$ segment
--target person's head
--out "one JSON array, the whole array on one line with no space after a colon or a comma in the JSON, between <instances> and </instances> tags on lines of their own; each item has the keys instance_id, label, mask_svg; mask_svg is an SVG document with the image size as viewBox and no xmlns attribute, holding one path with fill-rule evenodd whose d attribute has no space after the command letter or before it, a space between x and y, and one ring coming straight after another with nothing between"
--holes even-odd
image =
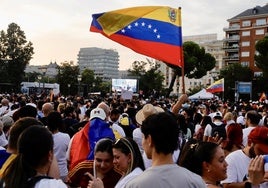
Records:
<instances>
[{"instance_id":1,"label":"person's head","mask_svg":"<svg viewBox=\"0 0 268 188\"><path fill-rule=\"evenodd\" d=\"M96 143L94 151L94 159L95 163L96 171L102 174L105 174L110 171L113 167L113 153L112 148L113 144L113 140L112 140L108 138L104 138L102 139L101 139Z\"/></svg>"},{"instance_id":2,"label":"person's head","mask_svg":"<svg viewBox=\"0 0 268 188\"><path fill-rule=\"evenodd\" d=\"M160 113L151 115L144 120L141 127L141 130L144 136L142 142L143 147L146 154L149 159L153 158L152 157L152 147L155 149L156 153L163 154L167 155L173 153L178 147L179 128L178 127L175 116L172 115L166 112L162 112Z\"/></svg>"},{"instance_id":3,"label":"person's head","mask_svg":"<svg viewBox=\"0 0 268 188\"><path fill-rule=\"evenodd\" d=\"M249 157L253 158L254 157L258 155L263 155L268 153L268 128L264 126L258 126L252 130L248 136L248 145L245 147L249 148Z\"/></svg>"},{"instance_id":4,"label":"person's head","mask_svg":"<svg viewBox=\"0 0 268 188\"><path fill-rule=\"evenodd\" d=\"M217 111L213 117L213 122L218 121L222 121L222 117L220 113L218 112Z\"/></svg>"},{"instance_id":5,"label":"person's head","mask_svg":"<svg viewBox=\"0 0 268 188\"><path fill-rule=\"evenodd\" d=\"M116 122L119 118L121 113L120 112L118 109L112 109L110 115L110 117L111 121Z\"/></svg>"},{"instance_id":6,"label":"person's head","mask_svg":"<svg viewBox=\"0 0 268 188\"><path fill-rule=\"evenodd\" d=\"M47 125L49 130L53 133L56 131L57 131L63 127L63 123L61 115L59 112L54 111L50 113L49 113L47 117L47 120L48 124Z\"/></svg>"},{"instance_id":7,"label":"person's head","mask_svg":"<svg viewBox=\"0 0 268 188\"><path fill-rule=\"evenodd\" d=\"M203 117L201 113L196 113L194 116L193 122L195 123L193 124L200 124Z\"/></svg>"},{"instance_id":8,"label":"person's head","mask_svg":"<svg viewBox=\"0 0 268 188\"><path fill-rule=\"evenodd\" d=\"M22 133L19 138L18 143L18 153L16 157L4 172L3 179L7 187L26 187L24 185L27 183L28 179L37 175L37 173L48 173L51 163L53 159L53 139L52 135L47 128L38 125L34 125L27 128ZM42 169L42 172L39 170Z\"/></svg>"},{"instance_id":9,"label":"person's head","mask_svg":"<svg viewBox=\"0 0 268 188\"><path fill-rule=\"evenodd\" d=\"M164 112L165 111L161 108L160 107L154 106L151 104L145 104L142 108L142 109L137 112L135 116L136 122L140 125L142 125L142 122L149 116L153 114L156 114L160 112Z\"/></svg>"},{"instance_id":10,"label":"person's head","mask_svg":"<svg viewBox=\"0 0 268 188\"><path fill-rule=\"evenodd\" d=\"M64 111L64 114L67 118L68 117L72 118L75 117L75 108L72 106L67 106Z\"/></svg>"},{"instance_id":11,"label":"person's head","mask_svg":"<svg viewBox=\"0 0 268 188\"><path fill-rule=\"evenodd\" d=\"M241 149L242 148L243 134L241 125L239 124L233 123L235 124L229 124L231 125L227 126L226 134L227 138L225 143L222 144L223 149L224 149L230 152L236 147L237 149Z\"/></svg>"},{"instance_id":12,"label":"person's head","mask_svg":"<svg viewBox=\"0 0 268 188\"><path fill-rule=\"evenodd\" d=\"M259 124L261 117L258 113L258 112L254 110L251 110L247 112L245 116L246 123L245 121L246 126L252 125L253 126L257 126Z\"/></svg>"},{"instance_id":13,"label":"person's head","mask_svg":"<svg viewBox=\"0 0 268 188\"><path fill-rule=\"evenodd\" d=\"M212 122L212 120L210 116L206 115L207 116L204 116L202 120L200 125L203 127L206 127L207 124L211 124Z\"/></svg>"},{"instance_id":14,"label":"person's head","mask_svg":"<svg viewBox=\"0 0 268 188\"><path fill-rule=\"evenodd\" d=\"M42 107L42 111L44 115L44 117L47 117L49 113L53 111L54 109L53 105L49 102L45 103L44 103Z\"/></svg>"},{"instance_id":15,"label":"person's head","mask_svg":"<svg viewBox=\"0 0 268 188\"><path fill-rule=\"evenodd\" d=\"M36 125L43 126L43 124L41 122L34 118L30 117L25 117L18 120L14 123L10 129L10 134L8 142L8 146L7 150L10 152L15 153L17 153L17 145L18 139L22 132L27 128L31 126Z\"/></svg>"},{"instance_id":16,"label":"person's head","mask_svg":"<svg viewBox=\"0 0 268 188\"><path fill-rule=\"evenodd\" d=\"M106 117L107 119L110 115L110 110L111 110L109 106L104 102L100 102L102 103L99 103L97 107L100 108L102 108L104 111L106 115Z\"/></svg>"},{"instance_id":17,"label":"person's head","mask_svg":"<svg viewBox=\"0 0 268 188\"><path fill-rule=\"evenodd\" d=\"M180 155L179 161L178 164L183 167L184 167L193 172L203 177L210 177L210 179L216 182L219 181L226 179L227 177L226 170L227 172L227 164L225 160L225 157L223 149L218 145L216 143L210 142L199 142L196 140L189 140L185 145Z\"/></svg>"},{"instance_id":18,"label":"person's head","mask_svg":"<svg viewBox=\"0 0 268 188\"><path fill-rule=\"evenodd\" d=\"M57 111L62 114L64 113L66 105L65 103L59 103L59 105L57 107Z\"/></svg>"},{"instance_id":19,"label":"person's head","mask_svg":"<svg viewBox=\"0 0 268 188\"><path fill-rule=\"evenodd\" d=\"M101 108L97 108L99 107L92 109L90 113L90 120L94 119L95 118L101 119L102 120L106 120L106 115L103 109Z\"/></svg>"},{"instance_id":20,"label":"person's head","mask_svg":"<svg viewBox=\"0 0 268 188\"><path fill-rule=\"evenodd\" d=\"M139 167L143 170L145 169L144 162L137 144L133 139L129 138L119 138L113 145L113 154L114 158L113 162L115 166L116 167L127 175L137 167Z\"/></svg>"},{"instance_id":21,"label":"person's head","mask_svg":"<svg viewBox=\"0 0 268 188\"><path fill-rule=\"evenodd\" d=\"M37 109L31 105L26 105L22 107L18 110L18 114L19 118L27 117L31 117L36 118L37 114Z\"/></svg>"},{"instance_id":22,"label":"person's head","mask_svg":"<svg viewBox=\"0 0 268 188\"><path fill-rule=\"evenodd\" d=\"M5 98L4 97L1 101L1 105L4 106L8 106L9 104L9 100Z\"/></svg>"},{"instance_id":23,"label":"person's head","mask_svg":"<svg viewBox=\"0 0 268 188\"><path fill-rule=\"evenodd\" d=\"M224 115L223 120L225 121L229 121L234 119L234 117L232 113L233 112L228 112Z\"/></svg>"}]
</instances>

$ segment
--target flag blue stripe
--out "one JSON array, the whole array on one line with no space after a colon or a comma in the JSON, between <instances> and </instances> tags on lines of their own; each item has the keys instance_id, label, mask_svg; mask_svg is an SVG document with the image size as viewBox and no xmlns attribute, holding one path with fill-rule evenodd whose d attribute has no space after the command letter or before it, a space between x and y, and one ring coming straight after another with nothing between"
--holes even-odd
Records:
<instances>
[{"instance_id":1,"label":"flag blue stripe","mask_svg":"<svg viewBox=\"0 0 268 188\"><path fill-rule=\"evenodd\" d=\"M132 23L116 33L117 34L127 36L136 39L155 42L164 43L177 46L182 46L181 35L181 27L176 26L167 22L160 21L146 18L139 18L139 19L133 22ZM94 14L93 16L93 20L92 25L99 29L100 30L102 30L102 26L98 23L97 18L103 14Z\"/></svg>"}]
</instances>

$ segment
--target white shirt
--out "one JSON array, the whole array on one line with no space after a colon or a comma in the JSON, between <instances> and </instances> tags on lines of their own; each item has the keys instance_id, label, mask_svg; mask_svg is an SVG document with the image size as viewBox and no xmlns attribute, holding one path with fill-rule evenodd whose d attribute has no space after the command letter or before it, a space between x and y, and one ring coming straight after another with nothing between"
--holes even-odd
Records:
<instances>
[{"instance_id":1,"label":"white shirt","mask_svg":"<svg viewBox=\"0 0 268 188\"><path fill-rule=\"evenodd\" d=\"M247 146L248 141L248 137L249 133L256 127L249 127L245 128L242 130L243 134L243 139L242 144L245 146Z\"/></svg>"},{"instance_id":2,"label":"white shirt","mask_svg":"<svg viewBox=\"0 0 268 188\"><path fill-rule=\"evenodd\" d=\"M140 174L144 171L138 167L137 166L134 170L119 180L115 187L116 188L124 188L127 183L136 177L140 175Z\"/></svg>"},{"instance_id":3,"label":"white shirt","mask_svg":"<svg viewBox=\"0 0 268 188\"><path fill-rule=\"evenodd\" d=\"M36 183L34 187L35 188L67 188L67 185L63 183L63 181L59 179L60 180L54 179L42 179Z\"/></svg>"}]
</instances>

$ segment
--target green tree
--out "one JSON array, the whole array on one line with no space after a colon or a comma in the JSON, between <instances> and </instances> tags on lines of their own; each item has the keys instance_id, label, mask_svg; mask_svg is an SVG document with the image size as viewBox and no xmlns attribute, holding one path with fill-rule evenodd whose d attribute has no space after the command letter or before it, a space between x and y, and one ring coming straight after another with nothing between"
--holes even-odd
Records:
<instances>
[{"instance_id":1,"label":"green tree","mask_svg":"<svg viewBox=\"0 0 268 188\"><path fill-rule=\"evenodd\" d=\"M224 78L224 98L226 99L230 99L230 100L234 99L235 89L235 82L238 81L248 82L252 80L253 78L253 72L251 71L249 67L242 66L240 63L236 63L228 66L227 66L220 71L220 75L219 76L220 78Z\"/></svg>"},{"instance_id":2,"label":"green tree","mask_svg":"<svg viewBox=\"0 0 268 188\"><path fill-rule=\"evenodd\" d=\"M184 64L184 71L185 77L198 79L201 78L206 75L208 71L212 70L215 66L216 62L216 60L210 53L206 53L204 48L199 46L199 45L194 42L190 41L186 41L188 42L183 43ZM168 90L167 96L169 96L170 92L171 92L175 82L177 75L178 77L182 76L181 72L182 72L180 67L177 67L166 63L168 66L172 68L174 73Z\"/></svg>"},{"instance_id":3,"label":"green tree","mask_svg":"<svg viewBox=\"0 0 268 188\"><path fill-rule=\"evenodd\" d=\"M75 66L68 62L63 62L58 68L58 74L56 77L56 79L58 83L60 86L60 90L62 94L67 95L71 94L72 95L76 95L78 92L78 80L77 78L79 74L79 70L78 66ZM69 86L71 87L68 87Z\"/></svg>"},{"instance_id":4,"label":"green tree","mask_svg":"<svg viewBox=\"0 0 268 188\"><path fill-rule=\"evenodd\" d=\"M39 75L42 75L40 73L36 72L28 72L30 73L25 73L23 79L24 82L32 82L39 81L37 79Z\"/></svg>"},{"instance_id":5,"label":"green tree","mask_svg":"<svg viewBox=\"0 0 268 188\"><path fill-rule=\"evenodd\" d=\"M1 82L10 83L14 84L16 92L17 91L18 91L20 84L23 79L24 75L24 71L26 66L29 62L31 60L33 53L34 55L32 44L31 42L27 42L25 34L17 24L13 23L12 23L8 25L8 27L7 32L6 32L2 30L0 36L0 78Z\"/></svg>"},{"instance_id":6,"label":"green tree","mask_svg":"<svg viewBox=\"0 0 268 188\"><path fill-rule=\"evenodd\" d=\"M163 85L162 84L164 80L164 77L160 70L159 71L160 64L158 63L153 62L148 59L147 58L147 62L141 61L142 62L137 61L133 62L132 67L133 68L128 70L128 71L133 78L138 78L139 82L139 89L143 90L145 94L149 95L153 90L160 91L160 93L163 89ZM146 70L146 66L149 66L148 70Z\"/></svg>"},{"instance_id":7,"label":"green tree","mask_svg":"<svg viewBox=\"0 0 268 188\"><path fill-rule=\"evenodd\" d=\"M268 78L268 46L268 36L265 36L264 38L260 40L256 43L255 47L258 53L254 56L255 62L257 67L263 71L263 74L264 78Z\"/></svg>"}]
</instances>

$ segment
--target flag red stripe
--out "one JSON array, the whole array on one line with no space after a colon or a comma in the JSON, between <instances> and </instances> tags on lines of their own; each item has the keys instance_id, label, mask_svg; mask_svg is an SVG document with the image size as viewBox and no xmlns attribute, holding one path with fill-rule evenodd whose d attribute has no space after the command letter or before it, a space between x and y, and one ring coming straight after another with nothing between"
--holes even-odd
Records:
<instances>
[{"instance_id":1,"label":"flag red stripe","mask_svg":"<svg viewBox=\"0 0 268 188\"><path fill-rule=\"evenodd\" d=\"M178 59L181 59L180 54L181 46L176 46L163 43L148 41L141 40L128 37L123 35L117 34L115 34L108 36L101 30L91 25L90 30L90 31L97 32L102 34L108 38L125 46L126 46L139 53L168 63L178 66L183 67L182 62L178 62Z\"/></svg>"}]
</instances>

